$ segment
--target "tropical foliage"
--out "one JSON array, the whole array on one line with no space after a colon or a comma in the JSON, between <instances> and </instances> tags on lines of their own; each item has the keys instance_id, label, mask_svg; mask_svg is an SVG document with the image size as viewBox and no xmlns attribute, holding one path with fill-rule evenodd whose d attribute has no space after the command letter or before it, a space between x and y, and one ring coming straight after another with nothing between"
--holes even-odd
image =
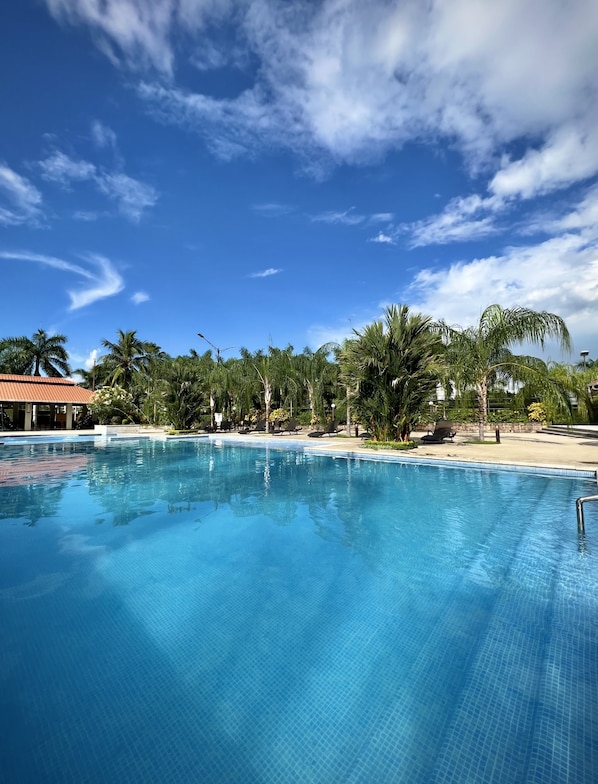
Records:
<instances>
[{"instance_id":1,"label":"tropical foliage","mask_svg":"<svg viewBox=\"0 0 598 784\"><path fill-rule=\"evenodd\" d=\"M341 377L348 388L354 390L352 402L362 423L366 425L376 441L408 441L413 424L424 414L435 391L443 370L443 346L439 336L433 329L431 318L420 314L411 314L407 305L388 307L383 321L377 321L360 331L354 330L355 338L346 341L339 353Z\"/></svg>"},{"instance_id":2,"label":"tropical foliage","mask_svg":"<svg viewBox=\"0 0 598 784\"><path fill-rule=\"evenodd\" d=\"M479 439L483 441L488 419L488 392L495 385L505 386L510 383L529 384L552 401L555 406L566 409L570 403L566 392L550 375L546 363L536 357L513 354L510 348L512 344L530 343L543 347L547 338L558 339L563 349L570 350L570 336L564 321L557 315L547 312L538 312L522 307L504 309L495 303L484 310L477 325L466 328L453 327L440 320L436 326L446 345L447 376L444 381L453 383L458 392L472 387L477 394Z\"/></svg>"},{"instance_id":3,"label":"tropical foliage","mask_svg":"<svg viewBox=\"0 0 598 784\"><path fill-rule=\"evenodd\" d=\"M0 366L1 372L40 376L42 371L48 377L60 377L69 375L71 371L68 360L68 354L65 347L67 339L63 334L48 335L43 329L38 329L32 338L22 337L11 337L0 340Z\"/></svg>"},{"instance_id":4,"label":"tropical foliage","mask_svg":"<svg viewBox=\"0 0 598 784\"><path fill-rule=\"evenodd\" d=\"M141 338L136 331L118 331L114 340L102 339L103 353L90 369L77 371L81 384L97 392L93 410L100 420L132 419L182 430L215 424L215 413L221 413L225 422L237 423L265 421L268 426L291 419L318 427L338 417L368 430L377 443L408 441L411 430L420 423L428 423L431 413L451 407L455 421L471 421L473 406L482 441L487 422L528 421L529 405L541 404L547 421L563 421L573 400L580 421L598 420L598 395L591 385L596 381L595 362L587 357L578 366L545 362L537 357L513 353L515 344L544 346L546 339L558 339L565 350L571 342L564 321L555 314L519 308L486 307L476 325L464 328L432 321L428 315L411 312L405 304L388 307L381 319L358 330L341 345L327 344L316 350L273 347L255 351L241 348L236 358L191 351L184 356L168 357L157 344ZM70 373L65 335L49 335L40 329L31 337L0 338L0 373L66 375ZM449 396L443 404L436 399L441 385ZM489 400L499 409L490 410Z\"/></svg>"},{"instance_id":5,"label":"tropical foliage","mask_svg":"<svg viewBox=\"0 0 598 784\"><path fill-rule=\"evenodd\" d=\"M120 423L125 419L133 418L134 414L134 406L132 396L128 391L117 385L110 387L104 387L94 393L92 400L89 406L91 412L100 424L108 424L114 421Z\"/></svg>"}]
</instances>

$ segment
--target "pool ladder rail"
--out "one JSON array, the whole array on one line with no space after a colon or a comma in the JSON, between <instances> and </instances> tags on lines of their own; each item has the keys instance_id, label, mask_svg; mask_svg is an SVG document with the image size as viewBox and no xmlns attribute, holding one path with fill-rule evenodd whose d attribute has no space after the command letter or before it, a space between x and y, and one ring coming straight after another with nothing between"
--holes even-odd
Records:
<instances>
[{"instance_id":1,"label":"pool ladder rail","mask_svg":"<svg viewBox=\"0 0 598 784\"><path fill-rule=\"evenodd\" d=\"M585 533L585 525L583 507L583 503L590 501L598 501L598 495L593 495L591 496L581 497L576 500L577 521L578 529L578 533Z\"/></svg>"}]
</instances>

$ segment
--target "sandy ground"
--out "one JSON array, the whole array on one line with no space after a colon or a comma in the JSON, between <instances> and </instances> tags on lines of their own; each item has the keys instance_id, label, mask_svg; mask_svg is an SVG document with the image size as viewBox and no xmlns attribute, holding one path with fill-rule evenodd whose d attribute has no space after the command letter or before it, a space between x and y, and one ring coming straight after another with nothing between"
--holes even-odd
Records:
<instances>
[{"instance_id":1,"label":"sandy ground","mask_svg":"<svg viewBox=\"0 0 598 784\"><path fill-rule=\"evenodd\" d=\"M472 444L473 434L456 434L453 443L428 444L422 443L415 450L399 453L406 456L463 461L477 463L505 464L570 469L598 472L598 438L565 436L540 433L501 433L501 443ZM308 437L306 428L294 434L275 435L258 433L242 436L232 433L222 433L222 439L267 439L277 442L289 439L305 441L306 447L344 452L351 451L358 453L371 454L371 450L364 448L362 438L347 437L343 430L335 435L312 438ZM8 443L17 441L18 436L0 433L0 442ZM19 435L52 435L64 437L65 431L44 433L40 432ZM413 432L412 437L416 440L425 433ZM488 433L486 437L493 440L495 433ZM75 431L80 435L84 435L84 431ZM152 436L158 431L151 431Z\"/></svg>"}]
</instances>

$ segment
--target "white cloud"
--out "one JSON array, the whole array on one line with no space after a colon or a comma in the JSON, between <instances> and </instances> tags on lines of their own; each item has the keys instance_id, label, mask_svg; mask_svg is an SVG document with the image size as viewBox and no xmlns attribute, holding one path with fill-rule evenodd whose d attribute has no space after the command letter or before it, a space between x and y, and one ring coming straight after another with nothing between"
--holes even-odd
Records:
<instances>
[{"instance_id":1,"label":"white cloud","mask_svg":"<svg viewBox=\"0 0 598 784\"><path fill-rule=\"evenodd\" d=\"M150 297L147 293L142 291L138 291L132 295L131 300L134 304L138 305L144 302L149 301Z\"/></svg>"},{"instance_id":2,"label":"white cloud","mask_svg":"<svg viewBox=\"0 0 598 784\"><path fill-rule=\"evenodd\" d=\"M595 141L598 85L595 78L595 53L598 43L598 18L593 0L572 0L564 5L560 0L506 0L492 4L482 0L422 3L417 0L391 4L378 0L365 4L359 0L325 0L320 3L297 0L292 4L258 1L237 4L233 20L238 39L244 39L257 66L254 85L234 98L222 99L146 82L139 93L164 118L201 132L212 150L226 157L275 144L295 150L315 167L317 154L333 162L369 162L413 139L435 142L442 137L460 148L472 167L492 163L505 146L516 140L535 140L532 150L547 149L565 133L578 140L585 159L582 172L596 167ZM177 27L192 35L198 48L203 44L199 25L175 14L173 5L169 23L157 27L147 15L147 36L161 32L172 62ZM131 38L138 42L139 12L131 22ZM214 12L213 3L198 3L201 14ZM561 174L547 175L556 183Z\"/></svg>"},{"instance_id":3,"label":"white cloud","mask_svg":"<svg viewBox=\"0 0 598 784\"><path fill-rule=\"evenodd\" d=\"M554 191L592 176L598 171L598 134L580 131L582 130L571 126L557 130L539 150L528 150L522 159L514 161L506 160L499 171L495 174L489 186L490 191L500 197L520 197L526 199Z\"/></svg>"},{"instance_id":4,"label":"white cloud","mask_svg":"<svg viewBox=\"0 0 598 784\"><path fill-rule=\"evenodd\" d=\"M369 242L377 243L382 244L389 244L393 245L396 244L396 240L392 237L380 231L375 237L369 239Z\"/></svg>"},{"instance_id":5,"label":"white cloud","mask_svg":"<svg viewBox=\"0 0 598 784\"><path fill-rule=\"evenodd\" d=\"M98 349L93 349L85 360L84 365L86 369L90 370L96 365L98 354Z\"/></svg>"},{"instance_id":6,"label":"white cloud","mask_svg":"<svg viewBox=\"0 0 598 784\"><path fill-rule=\"evenodd\" d=\"M91 130L92 139L95 145L100 148L109 148L116 149L117 145L117 140L115 132L110 128L97 120L92 123Z\"/></svg>"},{"instance_id":7,"label":"white cloud","mask_svg":"<svg viewBox=\"0 0 598 784\"><path fill-rule=\"evenodd\" d=\"M144 210L155 205L158 199L158 193L152 186L121 173L110 174L106 173L97 177L96 182L99 190L117 203L120 212L131 221L138 222L141 218Z\"/></svg>"},{"instance_id":8,"label":"white cloud","mask_svg":"<svg viewBox=\"0 0 598 784\"><path fill-rule=\"evenodd\" d=\"M278 274L283 270L279 269L273 268L268 268L268 269L250 274L249 277L256 278L263 278Z\"/></svg>"},{"instance_id":9,"label":"white cloud","mask_svg":"<svg viewBox=\"0 0 598 784\"><path fill-rule=\"evenodd\" d=\"M58 270L71 273L85 281L85 285L77 290L68 290L70 301L69 311L76 310L118 293L125 287L121 277L107 258L94 254L88 254L83 259L87 266L73 263L57 257L23 251L10 252L2 251L0 257L4 259L40 263Z\"/></svg>"},{"instance_id":10,"label":"white cloud","mask_svg":"<svg viewBox=\"0 0 598 784\"><path fill-rule=\"evenodd\" d=\"M130 66L149 64L169 74L172 66L172 55L168 41L172 20L173 4L168 0L72 0L46 0L49 11L59 21L74 24L86 24L91 28L102 51L117 65L123 57Z\"/></svg>"},{"instance_id":11,"label":"white cloud","mask_svg":"<svg viewBox=\"0 0 598 784\"><path fill-rule=\"evenodd\" d=\"M382 213L376 213L372 214L369 218L369 223L387 223L391 222L394 218L394 214L389 212Z\"/></svg>"},{"instance_id":12,"label":"white cloud","mask_svg":"<svg viewBox=\"0 0 598 784\"><path fill-rule=\"evenodd\" d=\"M352 212L356 208L352 207L344 211L328 211L311 216L312 222L319 222L332 224L355 225L363 223L366 219L366 217Z\"/></svg>"},{"instance_id":13,"label":"white cloud","mask_svg":"<svg viewBox=\"0 0 598 784\"><path fill-rule=\"evenodd\" d=\"M293 208L289 205L278 203L265 203L261 204L255 204L252 209L256 212L264 217L279 217L293 212Z\"/></svg>"},{"instance_id":14,"label":"white cloud","mask_svg":"<svg viewBox=\"0 0 598 784\"><path fill-rule=\"evenodd\" d=\"M133 222L139 222L145 209L155 206L158 199L158 193L154 187L120 172L112 172L96 167L93 163L82 160L76 160L59 151L55 151L51 156L39 162L43 179L61 184L66 188L76 181L90 181L102 193L116 203L120 213ZM74 216L81 220L92 220L98 217L97 213L79 210Z\"/></svg>"},{"instance_id":15,"label":"white cloud","mask_svg":"<svg viewBox=\"0 0 598 784\"><path fill-rule=\"evenodd\" d=\"M96 168L92 163L82 160L76 160L59 151L55 151L51 156L39 162L40 167L43 179L68 187L74 181L81 181L90 180L94 178L96 174Z\"/></svg>"},{"instance_id":16,"label":"white cloud","mask_svg":"<svg viewBox=\"0 0 598 784\"><path fill-rule=\"evenodd\" d=\"M27 179L23 177L7 166L0 163L0 197L4 202L4 206L0 201L0 225L13 225L28 224L37 225L42 217L41 205L42 201L42 195L34 185Z\"/></svg>"},{"instance_id":17,"label":"white cloud","mask_svg":"<svg viewBox=\"0 0 598 784\"><path fill-rule=\"evenodd\" d=\"M409 245L414 248L434 244L444 244L457 241L465 241L482 238L498 232L495 222L494 214L504 208L504 203L496 197L483 198L477 195L472 195L467 197L458 197L451 200L447 205L442 213L401 227L401 230L410 234Z\"/></svg>"},{"instance_id":18,"label":"white cloud","mask_svg":"<svg viewBox=\"0 0 598 784\"><path fill-rule=\"evenodd\" d=\"M523 306L557 313L564 318L571 331L579 335L595 336L595 326L598 315L598 246L588 242L585 236L567 233L534 246L509 248L502 255L457 262L443 270L425 269L420 271L406 291L406 300L414 307L437 318L443 318L450 323L465 326L476 323L483 308L494 301L505 307Z\"/></svg>"}]
</instances>

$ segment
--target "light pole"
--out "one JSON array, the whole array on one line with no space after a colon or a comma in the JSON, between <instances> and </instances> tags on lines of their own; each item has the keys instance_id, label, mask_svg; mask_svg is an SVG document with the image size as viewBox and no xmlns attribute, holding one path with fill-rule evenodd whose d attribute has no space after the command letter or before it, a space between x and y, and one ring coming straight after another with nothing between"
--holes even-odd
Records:
<instances>
[{"instance_id":1,"label":"light pole","mask_svg":"<svg viewBox=\"0 0 598 784\"><path fill-rule=\"evenodd\" d=\"M586 359L589 355L589 351L587 350L583 350L579 352L581 357L582 357L583 367L584 371L586 368Z\"/></svg>"},{"instance_id":2,"label":"light pole","mask_svg":"<svg viewBox=\"0 0 598 784\"><path fill-rule=\"evenodd\" d=\"M333 423L335 420L335 411L336 405L333 401L331 404L332 418Z\"/></svg>"},{"instance_id":3,"label":"light pole","mask_svg":"<svg viewBox=\"0 0 598 784\"><path fill-rule=\"evenodd\" d=\"M228 350L235 348L235 346L230 346L226 348L220 349L209 340L201 333L198 332L197 335L202 339L206 341L216 352L217 364L222 364L222 360L221 353Z\"/></svg>"}]
</instances>

